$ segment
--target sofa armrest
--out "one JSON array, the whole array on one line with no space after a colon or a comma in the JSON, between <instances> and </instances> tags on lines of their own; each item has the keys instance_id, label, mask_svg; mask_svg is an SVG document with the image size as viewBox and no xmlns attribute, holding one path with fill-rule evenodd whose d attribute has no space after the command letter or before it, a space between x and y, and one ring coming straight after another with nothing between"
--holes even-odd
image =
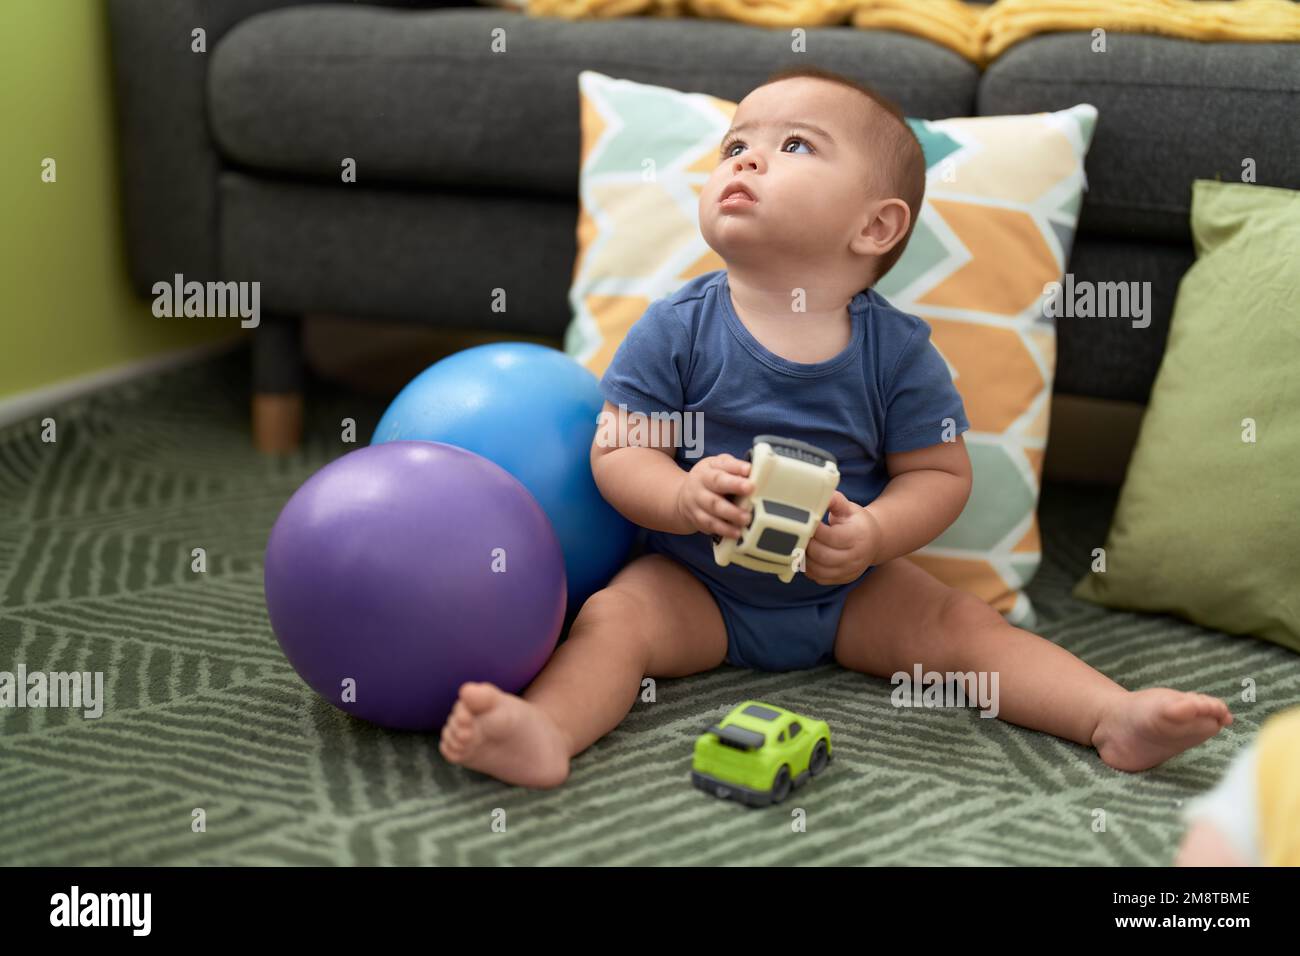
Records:
<instances>
[{"instance_id":1,"label":"sofa armrest","mask_svg":"<svg viewBox=\"0 0 1300 956\"><path fill-rule=\"evenodd\" d=\"M179 273L201 280L217 277L219 268L217 249L217 180L220 163L208 131L205 91L209 55L220 37L236 23L250 15L286 5L295 0L164 0L110 0L108 7L126 249L130 278L138 293L146 296L155 282ZM206 53L192 52L192 30L204 28Z\"/></svg>"},{"instance_id":2,"label":"sofa armrest","mask_svg":"<svg viewBox=\"0 0 1300 956\"><path fill-rule=\"evenodd\" d=\"M206 101L208 58L220 38L237 23L257 13L299 4L304 0L110 0L108 8L127 257L131 281L139 293L148 295L153 284L178 272L200 280L217 278L220 267L217 249L217 180L221 163L209 134ZM206 53L192 52L192 30L204 28ZM397 1L386 5L426 6L418 0ZM333 3L348 0L312 0Z\"/></svg>"}]
</instances>

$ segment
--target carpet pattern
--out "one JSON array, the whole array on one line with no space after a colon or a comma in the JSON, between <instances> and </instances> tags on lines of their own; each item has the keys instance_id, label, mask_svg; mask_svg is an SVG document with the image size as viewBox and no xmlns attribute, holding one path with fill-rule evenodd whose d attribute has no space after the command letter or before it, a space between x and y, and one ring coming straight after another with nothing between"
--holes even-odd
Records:
<instances>
[{"instance_id":1,"label":"carpet pattern","mask_svg":"<svg viewBox=\"0 0 1300 956\"><path fill-rule=\"evenodd\" d=\"M53 410L58 441L45 444L38 418L0 429L0 671L103 671L106 704L99 720L68 709L0 708L0 863L24 865L696 864L1166 864L1181 838L1180 804L1210 786L1268 715L1300 700L1300 667L1294 654L1261 641L1218 634L1172 618L1111 612L1070 598L1069 590L1104 537L1114 493L1048 484L1042 497L1045 561L1029 590L1042 633L1128 687L1165 685L1208 692L1229 701L1237 722L1213 740L1147 773L1125 774L1106 768L1092 750L960 709L894 709L888 682L832 667L767 675L727 667L685 679L658 681L655 702L638 702L619 728L574 760L570 781L557 791L527 791L445 763L437 751L437 735L387 732L345 716L311 692L286 664L268 624L262 592L262 554L278 510L304 479L352 446L340 441L341 420L351 417L364 444L384 403L323 384L312 385L305 447L290 459L261 458L251 448L247 427L248 357L243 351L96 393ZM825 774L778 806L755 811L707 796L688 784L693 738L737 702L752 696L830 721L836 757ZM1255 681L1257 702L1240 700L1245 678ZM195 547L206 551L206 572L192 571ZM791 827L796 807L807 815L804 833ZM1094 830L1095 810L1105 811L1106 831Z\"/></svg>"}]
</instances>

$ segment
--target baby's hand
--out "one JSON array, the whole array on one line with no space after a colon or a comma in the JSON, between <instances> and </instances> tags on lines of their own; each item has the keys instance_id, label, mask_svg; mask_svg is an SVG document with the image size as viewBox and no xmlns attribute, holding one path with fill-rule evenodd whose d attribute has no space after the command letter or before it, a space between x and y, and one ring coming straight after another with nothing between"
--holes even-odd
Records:
<instances>
[{"instance_id":1,"label":"baby's hand","mask_svg":"<svg viewBox=\"0 0 1300 956\"><path fill-rule=\"evenodd\" d=\"M806 576L819 584L832 585L847 583L857 579L876 559L880 547L881 531L873 513L848 499L838 490L833 493L829 508L829 524L819 523L805 552Z\"/></svg>"},{"instance_id":2,"label":"baby's hand","mask_svg":"<svg viewBox=\"0 0 1300 956\"><path fill-rule=\"evenodd\" d=\"M725 495L745 495L753 491L754 483L746 477L750 471L750 463L738 459L729 454L701 458L690 470L680 488L677 499L677 511L682 520L696 531L738 539L750 520L750 512L729 501Z\"/></svg>"}]
</instances>

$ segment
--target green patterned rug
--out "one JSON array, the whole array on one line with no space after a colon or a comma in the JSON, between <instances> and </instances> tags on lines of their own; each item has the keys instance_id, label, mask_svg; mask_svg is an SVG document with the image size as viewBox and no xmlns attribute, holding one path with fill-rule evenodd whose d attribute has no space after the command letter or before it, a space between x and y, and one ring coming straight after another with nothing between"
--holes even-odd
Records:
<instances>
[{"instance_id":1,"label":"green patterned rug","mask_svg":"<svg viewBox=\"0 0 1300 956\"><path fill-rule=\"evenodd\" d=\"M962 710L894 709L888 682L833 668L763 675L730 668L658 684L656 703L638 703L620 728L577 758L566 786L542 793L511 787L442 761L435 735L389 733L347 717L310 692L285 662L267 623L262 591L262 557L268 531L285 500L317 468L354 447L339 442L341 419L354 417L364 443L384 403L324 386L312 387L307 444L291 459L266 459L252 452L247 426L248 355L241 352L108 390L56 409L57 443L44 444L36 418L0 432L0 671L104 671L106 705L98 721L65 709L0 709L0 862L11 864L1167 864L1181 835L1180 804L1210 786L1267 715L1300 700L1300 672L1294 654L1263 642L1225 636L1165 617L1113 613L1072 599L1067 592L1103 539L1114 494L1049 485L1042 501L1047 557L1030 591L1043 633L1128 687L1166 685L1212 693L1229 701L1237 722L1212 741L1149 772L1133 775L1110 770L1088 749ZM778 807L753 811L693 790L688 780L693 738L740 699L765 698L831 722L837 758L825 775ZM1239 700L1245 677L1258 685L1258 703ZM191 571L193 548L206 550L207 573ZM806 812L805 833L791 827L795 807ZM1105 810L1105 832L1093 830L1097 809Z\"/></svg>"}]
</instances>

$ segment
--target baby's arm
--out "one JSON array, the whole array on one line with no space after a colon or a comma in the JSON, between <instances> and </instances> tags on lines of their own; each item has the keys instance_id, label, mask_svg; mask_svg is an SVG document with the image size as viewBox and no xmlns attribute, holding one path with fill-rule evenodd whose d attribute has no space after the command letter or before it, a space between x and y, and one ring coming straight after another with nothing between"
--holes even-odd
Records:
<instances>
[{"instance_id":1,"label":"baby's arm","mask_svg":"<svg viewBox=\"0 0 1300 956\"><path fill-rule=\"evenodd\" d=\"M916 450L886 455L886 463L891 479L879 496L863 510L874 520L878 533L873 564L880 564L911 553L930 543L954 522L963 509L970 494L972 480L970 460L962 437L958 435L955 441L942 443Z\"/></svg>"},{"instance_id":2,"label":"baby's arm","mask_svg":"<svg viewBox=\"0 0 1300 956\"><path fill-rule=\"evenodd\" d=\"M747 479L749 464L724 455L700 459L690 471L683 470L675 460L677 441L675 422L648 418L644 429L649 445L620 445L617 427L618 409L606 400L591 450L592 475L603 497L627 519L645 528L675 534L689 534L699 531L739 537L749 515L722 496L729 493L743 494L753 490ZM637 438L642 430L635 427L640 413L627 414L628 438Z\"/></svg>"},{"instance_id":3,"label":"baby's arm","mask_svg":"<svg viewBox=\"0 0 1300 956\"><path fill-rule=\"evenodd\" d=\"M590 452L593 477L603 497L626 518L641 527L677 534L690 533L693 529L684 527L676 503L680 487L687 475L675 462L675 430L669 422L646 421L646 431L649 435L650 446L620 445L617 427L618 409L606 400ZM635 436L640 430L633 427L640 414L631 412L627 417L629 436Z\"/></svg>"}]
</instances>

